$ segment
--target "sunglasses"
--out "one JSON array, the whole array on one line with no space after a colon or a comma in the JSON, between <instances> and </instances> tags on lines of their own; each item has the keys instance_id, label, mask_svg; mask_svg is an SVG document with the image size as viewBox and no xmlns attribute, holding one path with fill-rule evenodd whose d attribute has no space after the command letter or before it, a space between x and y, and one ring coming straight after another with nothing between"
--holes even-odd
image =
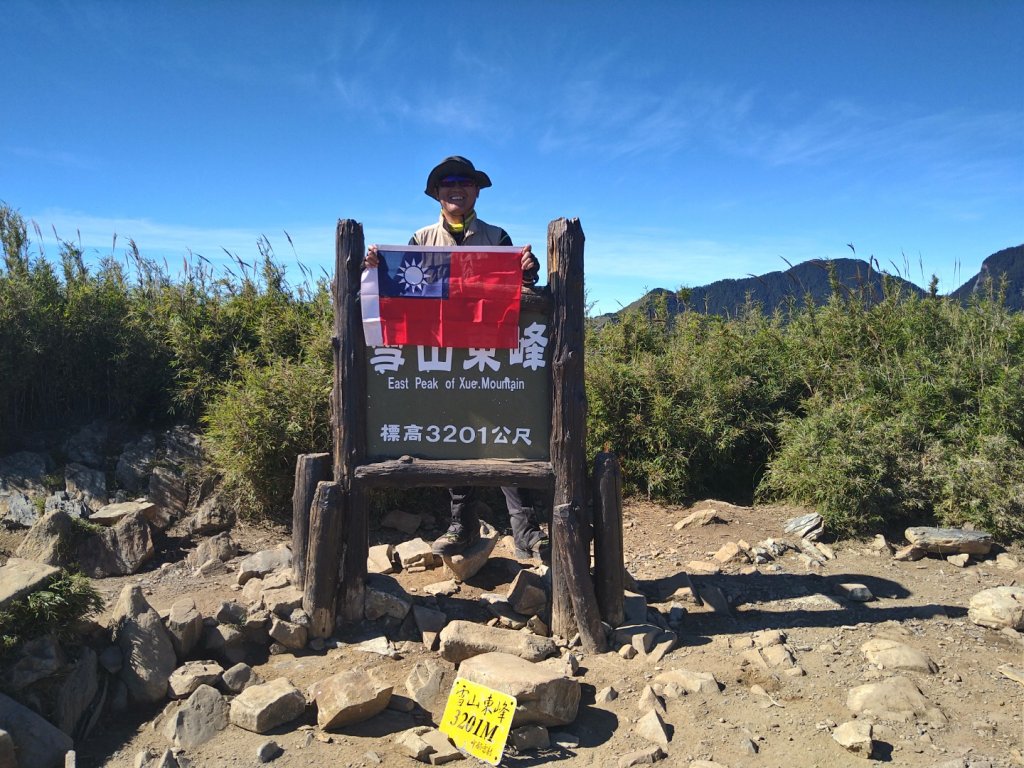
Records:
<instances>
[{"instance_id":1,"label":"sunglasses","mask_svg":"<svg viewBox=\"0 0 1024 768\"><path fill-rule=\"evenodd\" d=\"M467 177L459 176L448 177L442 178L438 185L441 187L459 187L463 188L468 187L473 187L477 186L475 181Z\"/></svg>"}]
</instances>

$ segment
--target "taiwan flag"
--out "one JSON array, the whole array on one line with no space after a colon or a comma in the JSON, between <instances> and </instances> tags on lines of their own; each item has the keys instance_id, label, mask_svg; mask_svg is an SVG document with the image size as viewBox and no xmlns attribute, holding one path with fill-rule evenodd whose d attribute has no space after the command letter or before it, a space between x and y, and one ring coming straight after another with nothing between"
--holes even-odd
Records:
<instances>
[{"instance_id":1,"label":"taiwan flag","mask_svg":"<svg viewBox=\"0 0 1024 768\"><path fill-rule=\"evenodd\" d=\"M474 247L378 246L379 266L362 271L360 298L365 341L368 346L414 345L461 348L517 348L519 340L520 293L522 282L521 249L516 247Z\"/></svg>"}]
</instances>

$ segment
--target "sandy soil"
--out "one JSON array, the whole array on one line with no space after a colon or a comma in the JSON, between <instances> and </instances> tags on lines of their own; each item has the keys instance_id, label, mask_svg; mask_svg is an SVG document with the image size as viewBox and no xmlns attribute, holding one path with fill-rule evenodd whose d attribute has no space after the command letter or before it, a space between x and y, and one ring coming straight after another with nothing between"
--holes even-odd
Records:
<instances>
[{"instance_id":1,"label":"sandy soil","mask_svg":"<svg viewBox=\"0 0 1024 768\"><path fill-rule=\"evenodd\" d=\"M941 728L915 722L875 722L876 757L900 766L974 765L1024 765L1024 688L996 671L1001 664L1024 662L1022 635L977 627L966 619L968 600L981 589L1024 582L1024 570L1003 570L987 559L960 569L939 558L899 563L871 548L870 541L830 541L836 559L811 569L794 553L755 568L727 564L718 575L696 575L687 563L707 559L725 543L783 538L782 521L800 511L779 507L739 507L713 502L731 522L675 531L673 525L691 510L643 503L628 504L623 514L627 569L667 619L681 575L689 570L697 588L718 587L733 606L729 615L691 601L676 601L684 610L678 647L657 664L616 654L582 655L579 679L583 687L583 703L576 721L561 730L578 737L579 746L518 754L508 751L502 765L527 767L556 760L569 766L614 766L621 755L648 746L634 731L640 693L658 671L679 668L713 672L724 688L718 696L693 694L666 700L667 720L673 732L664 766L687 766L692 760L713 760L723 765L789 768L864 765L864 759L845 752L831 737L830 728L854 718L845 705L849 689L890 675L869 663L859 648L872 637L895 638L928 654L940 668L935 675L906 673L950 721ZM389 710L370 721L331 735L318 733L313 716L263 736L230 726L201 748L187 753L194 766L255 766L257 747L271 737L284 749L274 767L415 765L393 742L396 732L431 720L423 710L407 714ZM265 679L284 675L300 688L344 668L374 668L403 694L405 677L417 661L435 656L416 642L403 642L399 660L362 652L345 642L335 650L263 657L253 665ZM192 595L202 611L211 611L222 601L239 597L233 573L201 579L176 562L187 543L171 542L176 545L153 570L136 576L97 582L103 593L113 599L125 583L140 583L156 609L168 608L180 595ZM169 743L152 725L157 712L130 710L107 718L78 752L78 766L130 767L143 748L166 749ZM482 591L504 592L518 568L505 540L482 572L455 595L438 601L449 617L490 617L476 599ZM803 674L743 666L741 657L756 631L779 629ZM248 552L287 540L285 531L239 527L232 534ZM441 569L396 577L411 595L423 595L422 586L445 579ZM852 602L837 595L836 585L847 581L866 585L876 598L869 603ZM612 685L620 695L610 703L595 705L595 692ZM400 540L396 532L374 530L371 543ZM341 639L353 640L375 628L366 626ZM1009 553L1024 564L1019 546Z\"/></svg>"}]
</instances>

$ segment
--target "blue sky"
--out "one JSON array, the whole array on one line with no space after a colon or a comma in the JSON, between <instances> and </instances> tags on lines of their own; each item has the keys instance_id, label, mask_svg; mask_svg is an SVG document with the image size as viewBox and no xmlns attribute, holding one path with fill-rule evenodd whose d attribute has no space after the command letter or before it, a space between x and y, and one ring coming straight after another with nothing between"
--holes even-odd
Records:
<instances>
[{"instance_id":1,"label":"blue sky","mask_svg":"<svg viewBox=\"0 0 1024 768\"><path fill-rule=\"evenodd\" d=\"M946 292L972 276L989 253L1024 241L1024 2L874 2L448 2L14 2L5 2L0 47L4 79L0 132L0 198L40 225L44 253L56 256L55 236L80 241L92 256L121 252L130 236L144 254L178 265L189 251L222 262L225 248L249 262L263 233L283 261L332 270L334 224L339 217L362 221L368 242L405 243L413 230L437 219L436 203L422 193L429 168L449 154L465 154L494 179L477 204L480 215L543 254L549 220L579 216L586 236L587 290L596 312L615 310L656 286L672 288L773 271L812 258L868 256L922 284L934 272Z\"/></svg>"}]
</instances>

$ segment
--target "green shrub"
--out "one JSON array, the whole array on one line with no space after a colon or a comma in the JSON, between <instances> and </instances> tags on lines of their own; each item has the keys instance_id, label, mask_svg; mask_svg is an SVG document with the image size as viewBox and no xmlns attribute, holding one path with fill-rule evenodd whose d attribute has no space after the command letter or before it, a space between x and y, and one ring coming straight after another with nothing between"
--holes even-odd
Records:
<instances>
[{"instance_id":1,"label":"green shrub","mask_svg":"<svg viewBox=\"0 0 1024 768\"><path fill-rule=\"evenodd\" d=\"M5 610L0 612L0 659L26 640L52 633L62 639L72 637L76 623L98 612L103 608L104 601L87 577L63 571L43 590L37 591L24 600L16 601Z\"/></svg>"}]
</instances>

